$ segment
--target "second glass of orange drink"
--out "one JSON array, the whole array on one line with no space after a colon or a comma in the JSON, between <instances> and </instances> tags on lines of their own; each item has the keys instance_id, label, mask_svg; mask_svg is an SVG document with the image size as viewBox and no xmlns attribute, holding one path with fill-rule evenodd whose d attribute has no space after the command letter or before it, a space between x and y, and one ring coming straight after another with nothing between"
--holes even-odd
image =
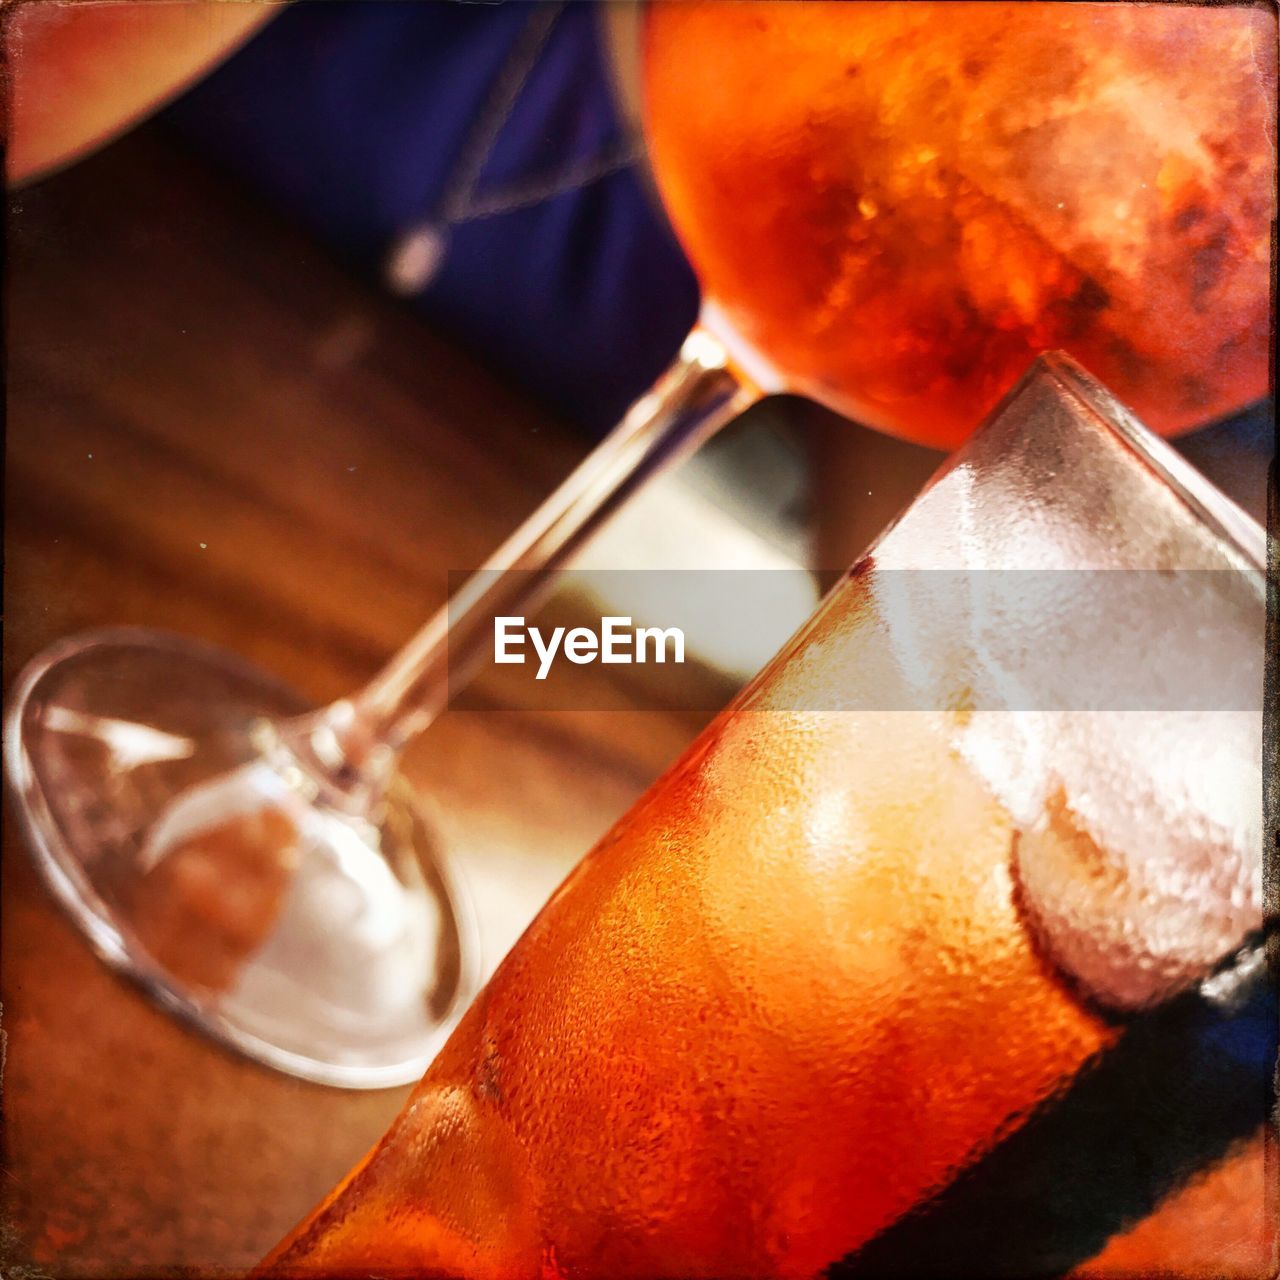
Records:
<instances>
[{"instance_id":1,"label":"second glass of orange drink","mask_svg":"<svg viewBox=\"0 0 1280 1280\"><path fill-rule=\"evenodd\" d=\"M560 1277L810 1276L851 1255L952 1183L1112 1059L1171 1001L1237 1001L1258 967L1249 946L1261 927L1260 732L1263 534L1068 361L1043 361L777 657L564 882L469 1011L386 1138L267 1263L269 1275ZM1261 1085L1255 1114L1200 1155L1143 1156L1165 1192L1263 1122ZM1188 703L1188 679L1213 667L1221 678ZM1022 1204L1073 1193L1047 1185L1019 1188ZM952 1275L984 1275L983 1258L957 1257ZM1104 1116L1123 1143L1127 1113Z\"/></svg>"}]
</instances>

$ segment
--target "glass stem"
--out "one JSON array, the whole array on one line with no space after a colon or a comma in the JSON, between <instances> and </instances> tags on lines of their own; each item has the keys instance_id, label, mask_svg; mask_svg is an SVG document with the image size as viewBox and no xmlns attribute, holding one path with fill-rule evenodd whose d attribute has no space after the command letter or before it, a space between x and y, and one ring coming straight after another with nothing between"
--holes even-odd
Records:
<instances>
[{"instance_id":1,"label":"glass stem","mask_svg":"<svg viewBox=\"0 0 1280 1280\"><path fill-rule=\"evenodd\" d=\"M361 691L297 722L285 735L289 746L315 773L362 806L385 785L404 746L435 719L484 661L492 643L492 619L498 615L529 615L546 598L567 559L645 482L691 453L761 396L761 392L738 373L721 341L700 325L693 329L670 367L633 406L618 425Z\"/></svg>"}]
</instances>

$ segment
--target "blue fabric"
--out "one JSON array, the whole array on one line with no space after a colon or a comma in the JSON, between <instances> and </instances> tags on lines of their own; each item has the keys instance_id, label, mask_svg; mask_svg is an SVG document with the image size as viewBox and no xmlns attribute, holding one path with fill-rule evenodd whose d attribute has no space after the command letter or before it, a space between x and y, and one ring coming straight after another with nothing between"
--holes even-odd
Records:
<instances>
[{"instance_id":1,"label":"blue fabric","mask_svg":"<svg viewBox=\"0 0 1280 1280\"><path fill-rule=\"evenodd\" d=\"M1222 1019L1206 1018L1201 1042L1206 1060L1220 1059L1256 1069L1259 1074L1258 1093L1263 1096L1270 1086L1268 1078L1280 1055L1280 994L1273 983L1259 983L1241 1009ZM1195 1062L1187 1064L1189 1072L1195 1067Z\"/></svg>"},{"instance_id":2,"label":"blue fabric","mask_svg":"<svg viewBox=\"0 0 1280 1280\"><path fill-rule=\"evenodd\" d=\"M469 205L480 212L450 229L443 267L412 305L557 411L597 432L606 429L667 364L696 317L697 282L632 165L574 187L574 178L626 153L629 141L613 104L594 4L569 4L559 13L486 157ZM434 220L470 146L477 119L494 112L494 93L543 5L344 2L296 4L167 111L167 119L190 140L368 273L379 272L396 237L417 223ZM573 189L533 198L560 183ZM484 215L486 205L518 207Z\"/></svg>"}]
</instances>

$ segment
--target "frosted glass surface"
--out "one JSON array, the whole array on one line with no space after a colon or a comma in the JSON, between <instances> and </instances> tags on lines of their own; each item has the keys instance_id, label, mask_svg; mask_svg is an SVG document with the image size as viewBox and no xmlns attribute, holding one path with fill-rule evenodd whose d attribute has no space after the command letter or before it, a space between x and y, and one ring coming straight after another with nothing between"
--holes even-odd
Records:
<instances>
[{"instance_id":1,"label":"frosted glass surface","mask_svg":"<svg viewBox=\"0 0 1280 1280\"><path fill-rule=\"evenodd\" d=\"M1192 515L1194 496L1169 485L1163 445L1145 441L1146 459L1104 419L1126 425L1123 411L1076 372L1061 380L1047 365L1031 377L1002 415L881 541L872 555L871 589L904 676L922 700L955 701L957 678L986 692L980 704L955 731L955 744L1008 809L1018 826L1015 864L1022 903L1057 962L1103 1002L1129 1007L1145 1004L1198 976L1261 924L1262 813L1261 752L1265 607L1256 533L1251 547ZM966 571L941 594L934 575L893 570ZM1248 519L1215 494L1207 496L1231 523Z\"/></svg>"},{"instance_id":2,"label":"frosted glass surface","mask_svg":"<svg viewBox=\"0 0 1280 1280\"><path fill-rule=\"evenodd\" d=\"M554 895L463 1019L384 1142L270 1260L274 1276L391 1270L477 1277L808 1277L875 1242L989 1169L1099 1066L1131 1061L1133 1035L1163 1016L1127 1016L1206 974L1259 924L1258 725L1262 603L1252 565L1261 535L1064 361L1039 363L999 413L823 603L809 622L580 864ZM1063 1196L1056 1158L1019 1184L994 1225ZM1201 1151L1162 1156L1148 1141L1134 1155L1169 1185L1192 1173ZM985 1256L959 1258L958 1273L982 1274ZM1142 1091L1152 1089L1150 1063L1136 1069Z\"/></svg>"}]
</instances>

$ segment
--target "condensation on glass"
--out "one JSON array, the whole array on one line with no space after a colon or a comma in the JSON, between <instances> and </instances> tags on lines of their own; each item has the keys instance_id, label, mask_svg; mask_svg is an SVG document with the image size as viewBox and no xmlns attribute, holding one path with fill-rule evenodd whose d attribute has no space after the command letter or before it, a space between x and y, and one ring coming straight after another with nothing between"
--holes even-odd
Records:
<instances>
[{"instance_id":1,"label":"condensation on glass","mask_svg":"<svg viewBox=\"0 0 1280 1280\"><path fill-rule=\"evenodd\" d=\"M1067 361L1043 360L764 671L577 868L550 901L465 1017L383 1142L266 1263L272 1275L404 1269L463 1276L804 1276L852 1255L1019 1134L1029 1116L1095 1064L1116 1058L1122 1036L1211 974L1221 995L1225 962L1261 927L1258 729L1262 652L1261 533ZM1129 625L1152 638L1149 662L1130 674L1147 707L1072 706L1079 687L996 706L1000 670L1024 674L1029 650L1061 654L1102 641L1114 619L1077 608L1077 634L993 584L1025 571L1134 575ZM1204 645L1239 671L1216 705L1181 705L1177 682L1201 668ZM912 592L957 569L986 584L964 610L933 616ZM916 700L887 706L868 693L896 683ZM1087 598L1118 609L1130 588ZM1123 1143L1128 1116L1114 1115L1115 1141ZM1142 595L1171 574L1172 591Z\"/></svg>"}]
</instances>

